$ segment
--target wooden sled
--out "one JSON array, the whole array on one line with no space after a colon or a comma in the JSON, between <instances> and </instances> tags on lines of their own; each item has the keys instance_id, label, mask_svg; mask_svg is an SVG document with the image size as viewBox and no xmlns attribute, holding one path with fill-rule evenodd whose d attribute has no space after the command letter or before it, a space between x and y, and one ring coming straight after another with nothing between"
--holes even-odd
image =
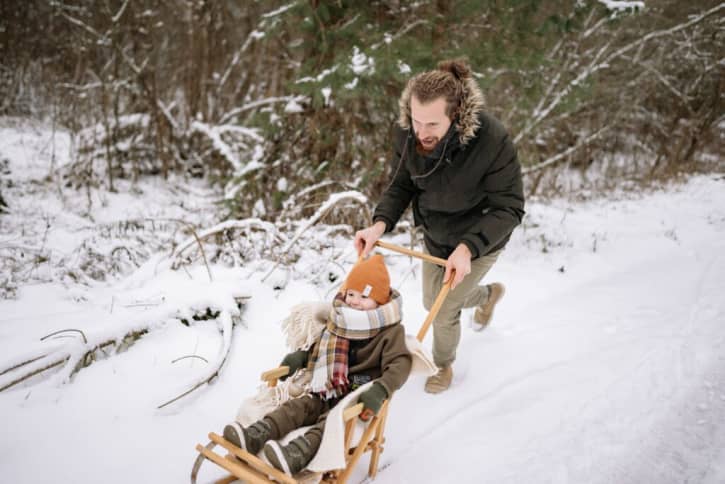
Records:
<instances>
[{"instance_id":1,"label":"wooden sled","mask_svg":"<svg viewBox=\"0 0 725 484\"><path fill-rule=\"evenodd\" d=\"M201 464L208 459L232 474L215 482L217 484L228 484L237 480L252 484L271 483L275 482L291 484L303 481L289 476L273 467L255 455L249 453L226 440L212 431L209 435L210 442L205 446L197 444L196 449L199 453L191 472L191 483L195 484ZM364 452L371 452L368 474L371 479L376 476L379 458L385 441L384 434L390 398L383 403L379 412L366 425L359 442L355 447L350 447L356 421L363 408L363 404L359 403L343 411L343 420L345 424L344 444L345 468L326 472L321 479L324 483L346 483ZM453 277L443 285L417 335L417 339L422 342L428 330L450 290ZM375 245L392 251L411 256L443 266L446 260L378 240ZM289 369L286 365L263 373L260 378L272 387L276 386L278 378L287 374ZM212 450L218 445L225 449L227 453L224 457Z\"/></svg>"}]
</instances>

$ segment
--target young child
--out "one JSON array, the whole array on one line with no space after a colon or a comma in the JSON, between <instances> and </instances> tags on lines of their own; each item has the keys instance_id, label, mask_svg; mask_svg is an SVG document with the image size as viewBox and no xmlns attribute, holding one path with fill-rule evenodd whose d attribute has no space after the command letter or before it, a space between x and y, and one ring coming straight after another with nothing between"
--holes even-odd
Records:
<instances>
[{"instance_id":1,"label":"young child","mask_svg":"<svg viewBox=\"0 0 725 484\"><path fill-rule=\"evenodd\" d=\"M399 293L391 289L389 275L381 255L377 254L356 264L348 275L340 293L336 295L326 327L311 348L286 355L281 364L290 367L288 377L304 366L312 372L311 393L287 401L258 421L245 428L235 422L226 426L224 430L225 439L253 454L261 450L274 467L293 476L306 467L318 451L328 413L345 395L367 382L375 381L358 399L365 406L360 418L366 420L377 414L384 400L403 385L409 376L412 358L406 346L404 327L400 324L402 303ZM283 445L277 441L293 430L307 425L313 425L304 434Z\"/></svg>"}]
</instances>

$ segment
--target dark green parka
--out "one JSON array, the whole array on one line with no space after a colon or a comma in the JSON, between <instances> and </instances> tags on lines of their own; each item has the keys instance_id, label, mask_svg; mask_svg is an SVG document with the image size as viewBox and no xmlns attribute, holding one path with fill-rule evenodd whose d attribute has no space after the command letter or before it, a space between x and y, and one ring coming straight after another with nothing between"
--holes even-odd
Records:
<instances>
[{"instance_id":1,"label":"dark green parka","mask_svg":"<svg viewBox=\"0 0 725 484\"><path fill-rule=\"evenodd\" d=\"M432 255L446 259L460 242L466 244L475 258L503 248L524 215L524 202L521 169L514 146L504 127L493 117L483 112L482 93L473 78L464 79L464 92L458 116L432 154L424 155L417 152L410 111L410 89L405 89L400 100L400 117L394 138L395 158L393 162L394 176L374 213L373 221L385 221L387 231L392 230L406 208L412 202L415 225L423 228L426 246Z\"/></svg>"}]
</instances>

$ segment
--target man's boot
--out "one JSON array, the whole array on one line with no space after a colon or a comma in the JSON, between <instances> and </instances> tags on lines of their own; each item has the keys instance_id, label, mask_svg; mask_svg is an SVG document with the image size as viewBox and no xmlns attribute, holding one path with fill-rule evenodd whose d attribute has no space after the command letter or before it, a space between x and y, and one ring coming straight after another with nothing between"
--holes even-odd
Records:
<instances>
[{"instance_id":1,"label":"man's boot","mask_svg":"<svg viewBox=\"0 0 725 484\"><path fill-rule=\"evenodd\" d=\"M476 308L474 313L473 330L480 331L488 326L492 318L495 307L505 293L505 286L501 283L496 282L488 285L489 295L485 303Z\"/></svg>"},{"instance_id":2,"label":"man's boot","mask_svg":"<svg viewBox=\"0 0 725 484\"><path fill-rule=\"evenodd\" d=\"M282 445L276 441L269 441L264 447L264 455L275 468L289 475L295 475L304 469L314 457L319 447L320 442L314 442L307 439L304 434L292 440L286 445Z\"/></svg>"},{"instance_id":3,"label":"man's boot","mask_svg":"<svg viewBox=\"0 0 725 484\"><path fill-rule=\"evenodd\" d=\"M440 368L438 373L430 377L426 380L425 389L426 392L434 394L442 392L449 388L452 380L453 374L451 365L446 367Z\"/></svg>"},{"instance_id":4,"label":"man's boot","mask_svg":"<svg viewBox=\"0 0 725 484\"><path fill-rule=\"evenodd\" d=\"M245 428L238 423L234 422L225 426L223 433L224 439L254 455L258 454L266 442L274 437L271 424L265 420L259 420L250 426Z\"/></svg>"}]
</instances>

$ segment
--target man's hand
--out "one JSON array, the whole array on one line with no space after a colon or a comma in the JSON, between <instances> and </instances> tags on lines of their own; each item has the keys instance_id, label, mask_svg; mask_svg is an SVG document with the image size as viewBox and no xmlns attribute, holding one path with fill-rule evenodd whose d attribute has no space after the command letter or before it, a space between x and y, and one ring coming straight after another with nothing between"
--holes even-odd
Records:
<instances>
[{"instance_id":1,"label":"man's hand","mask_svg":"<svg viewBox=\"0 0 725 484\"><path fill-rule=\"evenodd\" d=\"M356 232L354 242L355 247L359 256L366 257L373 248L376 242L382 235L385 232L386 226L385 222L381 221L377 221L375 224L365 229Z\"/></svg>"},{"instance_id":2,"label":"man's hand","mask_svg":"<svg viewBox=\"0 0 725 484\"><path fill-rule=\"evenodd\" d=\"M458 284L463 280L465 276L469 274L471 270L471 253L469 249L465 244L460 243L447 259L445 267L445 272L443 280L444 284L448 282L452 271L455 271L451 289L455 289Z\"/></svg>"}]
</instances>

